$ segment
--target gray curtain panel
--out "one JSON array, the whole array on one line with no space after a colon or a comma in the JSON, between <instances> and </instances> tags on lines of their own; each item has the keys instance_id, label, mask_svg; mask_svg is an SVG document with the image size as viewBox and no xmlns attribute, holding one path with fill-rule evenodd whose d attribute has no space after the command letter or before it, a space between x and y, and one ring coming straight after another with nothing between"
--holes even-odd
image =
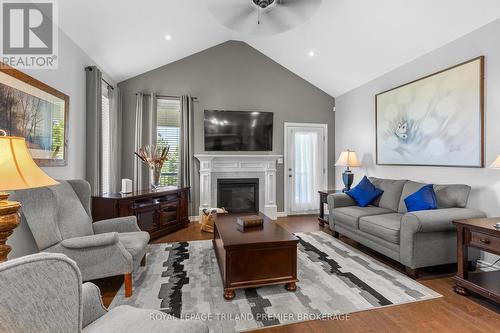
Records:
<instances>
[{"instance_id":1,"label":"gray curtain panel","mask_svg":"<svg viewBox=\"0 0 500 333\"><path fill-rule=\"evenodd\" d=\"M155 93L147 94L141 93L137 93L136 97L135 132L135 151L138 151L143 146L156 144L156 113L157 97ZM149 171L147 166L138 158L134 156L135 161L134 164L134 190L149 189Z\"/></svg>"},{"instance_id":2,"label":"gray curtain panel","mask_svg":"<svg viewBox=\"0 0 500 333\"><path fill-rule=\"evenodd\" d=\"M110 182L111 192L115 193L121 191L121 146L122 134L121 130L122 116L121 93L117 85L114 89L108 86L108 95L110 102L110 153L111 157L110 164Z\"/></svg>"},{"instance_id":3,"label":"gray curtain panel","mask_svg":"<svg viewBox=\"0 0 500 333\"><path fill-rule=\"evenodd\" d=\"M90 66L85 69L86 71L86 180L90 183L92 194L97 196L100 192L101 176L101 157L102 153L101 148L101 132L102 128L101 124L102 104L102 73L96 66Z\"/></svg>"},{"instance_id":4,"label":"gray curtain panel","mask_svg":"<svg viewBox=\"0 0 500 333\"><path fill-rule=\"evenodd\" d=\"M148 117L148 123L149 123L147 136L148 138L148 144L155 145L156 145L157 139L157 132L156 128L157 118L157 96L155 93L151 93L150 96L148 103L149 103L148 112L147 119Z\"/></svg>"},{"instance_id":5,"label":"gray curtain panel","mask_svg":"<svg viewBox=\"0 0 500 333\"><path fill-rule=\"evenodd\" d=\"M143 126L143 115L144 97L144 93L136 93L136 105L135 120L134 147L134 151L137 152L143 145L143 136L142 132ZM143 189L143 170L145 167L142 162L138 157L134 156L134 187L135 191Z\"/></svg>"},{"instance_id":6,"label":"gray curtain panel","mask_svg":"<svg viewBox=\"0 0 500 333\"><path fill-rule=\"evenodd\" d=\"M191 187L193 183L192 180L192 172L191 172L193 148L193 114L194 106L192 98L190 95L183 95L181 98L181 119L180 152L180 186L187 187ZM189 195L189 211L193 212L191 197Z\"/></svg>"}]
</instances>

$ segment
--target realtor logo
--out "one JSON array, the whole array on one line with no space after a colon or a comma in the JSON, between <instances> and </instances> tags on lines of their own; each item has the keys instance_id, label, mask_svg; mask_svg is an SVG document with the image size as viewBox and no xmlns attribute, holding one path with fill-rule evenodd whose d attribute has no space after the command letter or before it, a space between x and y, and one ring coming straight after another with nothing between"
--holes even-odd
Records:
<instances>
[{"instance_id":1,"label":"realtor logo","mask_svg":"<svg viewBox=\"0 0 500 333\"><path fill-rule=\"evenodd\" d=\"M1 30L1 59L3 63L16 68L32 69L35 68L44 68L53 69L57 68L57 41L58 33L56 4L54 0L21 1L17 0L1 0L1 17L2 21Z\"/></svg>"}]
</instances>

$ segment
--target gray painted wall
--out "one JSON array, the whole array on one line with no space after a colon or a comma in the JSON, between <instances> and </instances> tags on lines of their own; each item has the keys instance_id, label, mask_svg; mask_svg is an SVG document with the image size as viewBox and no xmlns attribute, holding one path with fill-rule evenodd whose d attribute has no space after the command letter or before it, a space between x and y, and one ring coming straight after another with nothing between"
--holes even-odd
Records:
<instances>
[{"instance_id":1,"label":"gray painted wall","mask_svg":"<svg viewBox=\"0 0 500 333\"><path fill-rule=\"evenodd\" d=\"M485 77L485 161L488 166L500 152L500 133L499 129L500 119L500 45L498 41L500 34L500 19L492 23L415 60L337 98L336 103L336 125L335 136L336 151L339 152L348 148L355 150L362 161L362 167L354 170L357 182L365 174L390 178L403 178L432 183L466 183L473 187L468 206L479 208L491 216L500 216L500 174L499 170L465 168L394 166L375 166L375 121L374 96L378 93L481 55L486 56ZM342 168L338 168L336 172L337 184L342 184L341 178ZM494 256L486 256L486 260L492 261Z\"/></svg>"},{"instance_id":2,"label":"gray painted wall","mask_svg":"<svg viewBox=\"0 0 500 333\"><path fill-rule=\"evenodd\" d=\"M56 179L83 179L85 176L85 123L86 119L85 102L85 74L84 67L91 65L96 65L94 61L69 38L63 31L59 30L59 66L57 70L27 70L23 72L70 96L69 111L68 150L68 162L67 166L61 167L53 167L43 168L47 174ZM21 224L13 233L8 242L13 248L12 252L8 255L10 259L33 253L38 252L37 248L30 230L27 225ZM103 74L108 82L112 83L105 73Z\"/></svg>"},{"instance_id":3,"label":"gray painted wall","mask_svg":"<svg viewBox=\"0 0 500 333\"><path fill-rule=\"evenodd\" d=\"M274 126L273 151L268 154L283 154L284 122L303 122L326 123L329 128L329 175L329 186L333 186L334 142L334 98L309 83L243 42L229 41L188 57L119 83L123 96L123 163L122 167L123 177L133 178L133 165L135 92L156 92L157 94L175 96L187 94L198 97L199 102L195 103L194 122L194 154L204 152L203 113L205 109L216 109L262 111L274 112ZM277 199L278 211L283 211L283 165L278 165ZM199 206L199 164L197 160L195 159L193 195L195 208Z\"/></svg>"}]
</instances>

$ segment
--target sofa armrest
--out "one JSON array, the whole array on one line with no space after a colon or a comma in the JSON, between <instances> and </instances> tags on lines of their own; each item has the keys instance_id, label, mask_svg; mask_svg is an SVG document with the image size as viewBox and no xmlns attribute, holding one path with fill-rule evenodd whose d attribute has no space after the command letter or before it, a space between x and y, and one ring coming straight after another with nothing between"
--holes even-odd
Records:
<instances>
[{"instance_id":1,"label":"sofa armrest","mask_svg":"<svg viewBox=\"0 0 500 333\"><path fill-rule=\"evenodd\" d=\"M82 305L83 317L82 324L83 328L90 324L107 313L107 311L102 302L100 291L96 285L92 283L84 283L82 286Z\"/></svg>"},{"instance_id":2,"label":"sofa armrest","mask_svg":"<svg viewBox=\"0 0 500 333\"><path fill-rule=\"evenodd\" d=\"M118 243L118 233L112 232L113 233L108 233L78 237L71 238L61 241L61 245L66 248L71 249L82 249L96 247L111 245Z\"/></svg>"},{"instance_id":3,"label":"sofa armrest","mask_svg":"<svg viewBox=\"0 0 500 333\"><path fill-rule=\"evenodd\" d=\"M101 246L87 247L66 247L61 242L44 250L44 252L59 253L64 254L76 262L81 272L83 281L87 281L106 277L131 273L133 270L134 264L132 255L119 240L117 233L113 233L113 238L107 234L87 236L81 238L90 238L84 242L91 242L91 238L104 236L105 239L110 239L110 243ZM65 245L72 246L67 244L72 239L67 239ZM115 236L117 240L111 243L111 241Z\"/></svg>"},{"instance_id":4,"label":"sofa armrest","mask_svg":"<svg viewBox=\"0 0 500 333\"><path fill-rule=\"evenodd\" d=\"M94 233L99 234L114 232L122 233L129 232L133 232L140 231L140 228L138 227L137 220L136 216L125 216L127 217L122 217L104 220L99 221L92 223Z\"/></svg>"},{"instance_id":5,"label":"sofa armrest","mask_svg":"<svg viewBox=\"0 0 500 333\"><path fill-rule=\"evenodd\" d=\"M486 217L484 213L478 210L466 208L448 208L444 209L426 210L406 213L402 218L401 225L401 231L406 230L415 233L419 233L447 231L456 229L452 222L455 220Z\"/></svg>"},{"instance_id":6,"label":"sofa armrest","mask_svg":"<svg viewBox=\"0 0 500 333\"><path fill-rule=\"evenodd\" d=\"M404 265L411 268L416 268L456 262L456 228L452 221L457 220L471 218L480 218L486 215L480 211L466 208L448 208L441 209L411 212L404 215L401 220L400 243L400 262Z\"/></svg>"},{"instance_id":7,"label":"sofa armrest","mask_svg":"<svg viewBox=\"0 0 500 333\"><path fill-rule=\"evenodd\" d=\"M327 200L329 213L328 220L329 227L333 230L334 228L333 212L335 208L339 208L343 207L354 206L356 205L356 203L351 197L344 193L334 193L329 195L328 194Z\"/></svg>"},{"instance_id":8,"label":"sofa armrest","mask_svg":"<svg viewBox=\"0 0 500 333\"><path fill-rule=\"evenodd\" d=\"M357 205L356 204L356 203L351 197L344 193L335 193L328 195L327 200L327 202L330 210L334 208L338 208Z\"/></svg>"}]
</instances>

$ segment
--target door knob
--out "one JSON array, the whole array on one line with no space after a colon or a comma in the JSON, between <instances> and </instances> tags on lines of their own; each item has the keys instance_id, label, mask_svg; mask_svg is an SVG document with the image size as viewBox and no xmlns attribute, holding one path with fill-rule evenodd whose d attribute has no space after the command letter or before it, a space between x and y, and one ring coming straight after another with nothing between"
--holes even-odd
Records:
<instances>
[{"instance_id":1,"label":"door knob","mask_svg":"<svg viewBox=\"0 0 500 333\"><path fill-rule=\"evenodd\" d=\"M293 176L290 174L287 176L290 178Z\"/></svg>"}]
</instances>

